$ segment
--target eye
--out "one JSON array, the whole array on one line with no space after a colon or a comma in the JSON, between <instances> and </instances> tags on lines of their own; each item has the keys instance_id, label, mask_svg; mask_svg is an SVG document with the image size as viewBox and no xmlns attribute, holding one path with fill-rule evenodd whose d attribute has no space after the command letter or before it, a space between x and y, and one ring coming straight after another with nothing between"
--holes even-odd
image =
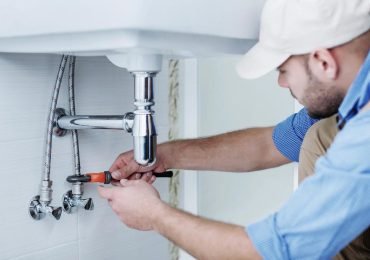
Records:
<instances>
[{"instance_id":1,"label":"eye","mask_svg":"<svg viewBox=\"0 0 370 260\"><path fill-rule=\"evenodd\" d=\"M276 68L276 69L279 74L283 74L287 72L286 71L282 65Z\"/></svg>"}]
</instances>

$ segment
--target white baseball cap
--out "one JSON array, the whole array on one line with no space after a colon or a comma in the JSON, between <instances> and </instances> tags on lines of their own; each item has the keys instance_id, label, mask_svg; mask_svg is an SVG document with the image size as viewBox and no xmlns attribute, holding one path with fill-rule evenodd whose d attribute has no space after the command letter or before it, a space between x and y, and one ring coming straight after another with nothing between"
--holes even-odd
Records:
<instances>
[{"instance_id":1,"label":"white baseball cap","mask_svg":"<svg viewBox=\"0 0 370 260\"><path fill-rule=\"evenodd\" d=\"M348 42L370 29L370 0L267 0L263 9L261 19L259 40L257 44L248 51L237 65L236 70L241 77L250 79L259 77L264 75L278 67L292 55L307 54L319 48L331 48Z\"/></svg>"}]
</instances>

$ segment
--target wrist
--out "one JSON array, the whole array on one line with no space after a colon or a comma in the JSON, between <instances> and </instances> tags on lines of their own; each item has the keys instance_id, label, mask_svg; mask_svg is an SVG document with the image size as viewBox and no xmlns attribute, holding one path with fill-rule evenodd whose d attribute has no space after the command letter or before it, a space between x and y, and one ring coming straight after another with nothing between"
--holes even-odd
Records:
<instances>
[{"instance_id":1,"label":"wrist","mask_svg":"<svg viewBox=\"0 0 370 260\"><path fill-rule=\"evenodd\" d=\"M172 147L174 143L174 141L170 142L163 143L157 146L157 154L158 158L162 161L163 166L165 170L172 169L173 169L174 166L172 162L172 157L173 159L174 155L172 151L173 150Z\"/></svg>"},{"instance_id":2,"label":"wrist","mask_svg":"<svg viewBox=\"0 0 370 260\"><path fill-rule=\"evenodd\" d=\"M152 229L157 232L161 234L161 228L169 213L171 208L169 205L161 200L158 200L160 201L156 204L155 209L152 215Z\"/></svg>"}]
</instances>

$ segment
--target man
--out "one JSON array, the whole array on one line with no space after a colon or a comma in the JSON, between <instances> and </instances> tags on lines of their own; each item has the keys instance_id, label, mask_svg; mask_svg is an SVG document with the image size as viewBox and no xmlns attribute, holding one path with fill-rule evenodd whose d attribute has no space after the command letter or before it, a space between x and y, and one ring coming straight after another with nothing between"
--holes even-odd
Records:
<instances>
[{"instance_id":1,"label":"man","mask_svg":"<svg viewBox=\"0 0 370 260\"><path fill-rule=\"evenodd\" d=\"M369 158L370 144L370 54L370 1L364 0L271 0L266 3L262 16L259 43L247 53L238 69L241 75L249 78L261 76L277 66L279 71L279 85L289 88L292 93L307 109L308 113L316 117L327 117L339 111L340 118L339 123L341 130L326 154L316 162L315 175L305 180L281 210L261 221L251 225L246 228L200 218L172 208L161 201L155 189L145 181L153 182L149 174L144 176L142 180L131 181L121 180L122 187L98 188L101 196L108 199L112 208L124 223L131 227L142 230L155 230L181 247L197 258L218 259L258 259L262 257L268 259L326 259L333 256L369 226L370 201L368 197L370 190L370 162ZM122 154L110 168L125 177L136 171L161 171L175 165L169 164L168 156L176 154L173 149L183 145L184 149L197 149L183 141L174 145L166 144L158 147L158 164L153 169L141 169L129 160L130 154ZM227 153L232 148L216 145L216 149L224 151L226 161L230 163L225 165L221 162L212 167L228 170L231 166L244 171L246 167L243 164L245 153L237 158L228 158ZM273 160L266 160L262 166L257 159L248 166L251 170L279 165L288 161L275 149L268 149ZM175 162L176 168L202 169L207 168L202 160L189 161L185 158ZM250 134L263 141L266 147L273 146L273 142L262 136L272 134L271 127L260 130L251 130ZM244 147L236 143L235 149L242 151ZM210 138L196 142L209 142ZM207 145L212 150L213 142ZM202 154L201 147L198 152Z\"/></svg>"},{"instance_id":2,"label":"man","mask_svg":"<svg viewBox=\"0 0 370 260\"><path fill-rule=\"evenodd\" d=\"M314 174L314 169L316 161L327 152L328 148L329 148L338 132L337 119L338 121L338 115L336 114L332 116L321 120L310 128L307 132L301 147L299 158L299 182L301 182L308 177ZM337 260L370 259L370 227L369 227L336 255L333 259Z\"/></svg>"}]
</instances>

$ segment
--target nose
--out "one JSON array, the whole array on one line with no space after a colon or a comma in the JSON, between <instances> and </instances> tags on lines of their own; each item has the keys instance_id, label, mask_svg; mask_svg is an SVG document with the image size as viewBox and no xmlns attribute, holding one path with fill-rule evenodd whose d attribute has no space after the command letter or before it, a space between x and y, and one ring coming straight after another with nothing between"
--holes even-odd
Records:
<instances>
[{"instance_id":1,"label":"nose","mask_svg":"<svg viewBox=\"0 0 370 260\"><path fill-rule=\"evenodd\" d=\"M278 79L278 83L281 87L285 88L289 88L289 85L284 75L280 72L279 75Z\"/></svg>"}]
</instances>

